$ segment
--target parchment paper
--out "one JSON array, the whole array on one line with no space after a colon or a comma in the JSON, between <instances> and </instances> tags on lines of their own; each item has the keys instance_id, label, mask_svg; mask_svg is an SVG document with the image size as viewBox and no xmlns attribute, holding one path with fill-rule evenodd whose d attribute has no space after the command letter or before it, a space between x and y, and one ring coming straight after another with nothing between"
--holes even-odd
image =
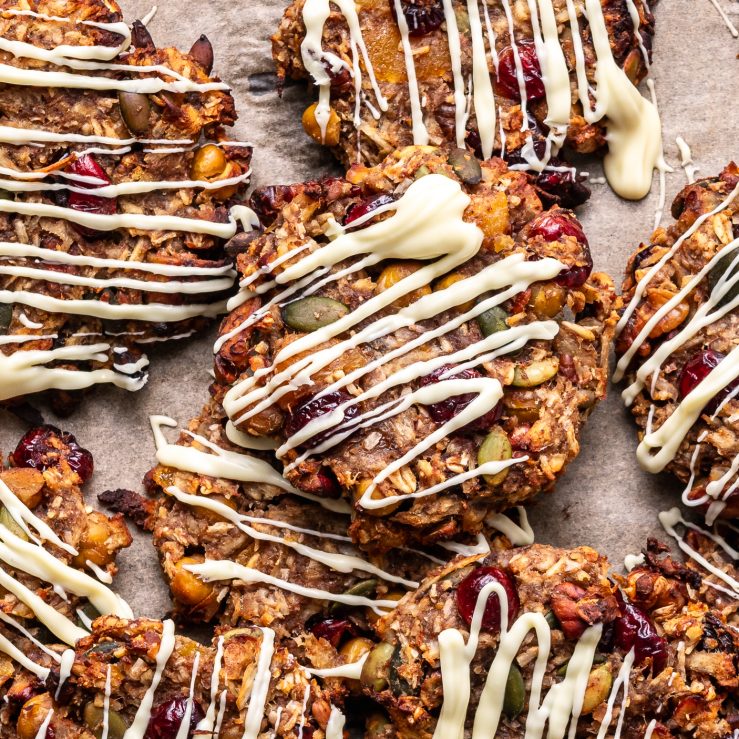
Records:
<instances>
[{"instance_id":1,"label":"parchment paper","mask_svg":"<svg viewBox=\"0 0 739 739\"><path fill-rule=\"evenodd\" d=\"M158 13L149 27L158 45L173 44L187 50L200 33L206 33L215 47L215 70L233 86L240 118L233 135L256 144L253 181L256 186L295 181L338 170L331 157L304 135L299 119L310 98L302 85L288 88L281 102L275 92L269 39L288 0L200 0L196 2L161 0ZM667 476L652 476L638 469L634 454L636 443L634 426L622 406L618 389L611 388L609 399L594 412L582 438L582 453L568 470L554 494L542 497L529 511L539 541L560 545L592 545L608 555L617 566L626 554L640 551L648 535L662 533L655 514L677 503L681 488ZM672 198L686 182L675 143L676 135L688 141L701 175L716 174L728 160L739 158L739 41L732 37L709 0L662 0L656 7L657 28L653 72L663 124L666 158L677 169L667 177L667 222ZM96 493L115 486L139 490L142 477L154 463L154 447L148 421L149 414L168 414L184 425L207 398L213 333L151 351L152 369L148 386L136 395L109 388L94 389L73 417L59 421L44 409L46 419L71 431L94 454L96 471L87 491L92 503ZM592 200L580 210L598 269L608 271L619 284L628 254L651 233L659 193L656 180L650 196L638 204L619 200L605 184L594 185ZM121 570L115 586L140 616L163 617L170 604L148 536L136 532L134 545L120 559ZM0 413L0 448L7 454L24 431L24 424L8 414ZM129 22L150 10L149 0L122 1ZM739 3L719 0L735 23L739 25ZM594 178L602 175L596 160L588 168Z\"/></svg>"}]
</instances>

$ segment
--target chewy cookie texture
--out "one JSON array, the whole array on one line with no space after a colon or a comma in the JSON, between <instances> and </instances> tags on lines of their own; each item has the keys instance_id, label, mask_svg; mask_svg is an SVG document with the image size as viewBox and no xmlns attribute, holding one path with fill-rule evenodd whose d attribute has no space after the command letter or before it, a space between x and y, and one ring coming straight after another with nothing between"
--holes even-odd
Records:
<instances>
[{"instance_id":1,"label":"chewy cookie texture","mask_svg":"<svg viewBox=\"0 0 739 739\"><path fill-rule=\"evenodd\" d=\"M55 410L66 412L77 402L73 392L106 382L134 391L146 383L146 346L192 335L220 311L235 276L222 246L237 230L244 214L239 208L248 184L251 147L226 138L225 127L233 124L237 117L229 88L212 75L213 49L204 36L185 54L173 48L157 48L143 24L125 25L117 4L100 0L46 1L31 3L3 3L0 12L2 107L0 118L0 334L0 401L9 402L50 389Z\"/></svg>"}]
</instances>

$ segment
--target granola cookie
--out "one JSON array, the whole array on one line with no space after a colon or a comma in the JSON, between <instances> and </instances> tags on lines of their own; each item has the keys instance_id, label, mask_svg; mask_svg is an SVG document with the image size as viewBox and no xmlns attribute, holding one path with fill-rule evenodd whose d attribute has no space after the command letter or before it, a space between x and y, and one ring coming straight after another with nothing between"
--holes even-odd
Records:
<instances>
[{"instance_id":1,"label":"granola cookie","mask_svg":"<svg viewBox=\"0 0 739 739\"><path fill-rule=\"evenodd\" d=\"M229 388L222 400L232 428L247 440L262 436L274 440L286 479L299 490L327 498L342 497L353 504L352 538L364 550L384 551L414 542L429 544L482 531L486 517L547 491L578 452L581 425L605 392L608 348L615 319L613 282L603 273L593 273L587 240L573 213L560 208L545 210L527 175L494 158L480 165L470 156L461 164L441 148L411 147L395 153L376 168L352 167L345 178L269 189L253 197L267 230L234 241L242 289L217 341L216 385Z\"/></svg>"},{"instance_id":2,"label":"granola cookie","mask_svg":"<svg viewBox=\"0 0 739 739\"><path fill-rule=\"evenodd\" d=\"M618 326L616 348L619 358L615 379L628 382L623 394L638 425L640 442L637 454L640 464L650 472L671 471L685 486L682 499L686 505L703 507L710 522L719 517L733 518L739 515L739 497L736 474L739 463L739 347L736 343L739 329L739 271L737 265L739 242L739 171L733 162L717 177L703 179L684 188L671 207L676 224L655 230L649 243L642 244L629 261L623 286L626 308Z\"/></svg>"},{"instance_id":3,"label":"granola cookie","mask_svg":"<svg viewBox=\"0 0 739 739\"><path fill-rule=\"evenodd\" d=\"M583 201L590 193L557 156L563 144L579 153L604 153L609 125L633 140L642 137L651 141L631 163L632 174L643 167L638 192L622 193L628 197L641 197L648 191L652 167L659 156L659 133L647 120L659 120L655 109L634 87L645 77L651 57L654 20L647 2L615 0L544 0L534 3L392 0L352 3L323 0L296 0L287 9L273 40L273 53L280 81L310 79L318 89L320 99L303 114L303 127L313 139L331 148L343 163L377 164L393 151L411 144L454 145L472 150L485 159L495 155L540 173L536 181L545 197L568 208ZM629 128L620 106L625 100L640 111L644 127L639 131ZM614 162L623 157L612 137L610 155Z\"/></svg>"}]
</instances>

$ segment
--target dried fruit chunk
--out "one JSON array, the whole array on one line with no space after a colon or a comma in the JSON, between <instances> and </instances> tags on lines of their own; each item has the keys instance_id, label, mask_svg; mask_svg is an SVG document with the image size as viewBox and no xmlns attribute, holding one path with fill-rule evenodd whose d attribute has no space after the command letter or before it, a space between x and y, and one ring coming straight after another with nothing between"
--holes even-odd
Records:
<instances>
[{"instance_id":1,"label":"dried fruit chunk","mask_svg":"<svg viewBox=\"0 0 739 739\"><path fill-rule=\"evenodd\" d=\"M717 367L726 356L722 353L708 349L696 353L686 362L680 374L679 385L680 397L684 398L706 379L711 372ZM719 391L705 406L704 412L711 414L715 412L724 399L734 391L739 384L739 380L735 380Z\"/></svg>"},{"instance_id":2,"label":"dried fruit chunk","mask_svg":"<svg viewBox=\"0 0 739 739\"><path fill-rule=\"evenodd\" d=\"M143 739L176 739L187 710L187 700L183 697L178 697L158 705L153 711ZM185 737L191 737L195 728L204 715L198 704L193 701L190 719L190 726Z\"/></svg>"},{"instance_id":3,"label":"dried fruit chunk","mask_svg":"<svg viewBox=\"0 0 739 739\"><path fill-rule=\"evenodd\" d=\"M408 27L408 32L411 37L417 37L429 34L440 28L445 19L443 6L440 0L400 0L400 6ZM393 15L397 19L395 0L389 0Z\"/></svg>"},{"instance_id":4,"label":"dried fruit chunk","mask_svg":"<svg viewBox=\"0 0 739 739\"><path fill-rule=\"evenodd\" d=\"M341 405L351 400L351 396L344 391L335 391L306 401L297 406L288 416L284 426L286 435L290 438L312 421L334 411ZM343 421L331 428L317 434L301 444L302 448L312 448L319 445L339 431L342 425L355 418L359 415L359 408L355 405L349 405L343 411Z\"/></svg>"},{"instance_id":5,"label":"dried fruit chunk","mask_svg":"<svg viewBox=\"0 0 739 739\"><path fill-rule=\"evenodd\" d=\"M310 296L295 301L282 308L282 318L289 327L302 332L313 332L338 320L349 313L349 308L341 302L326 297L316 296Z\"/></svg>"},{"instance_id":6,"label":"dried fruit chunk","mask_svg":"<svg viewBox=\"0 0 739 739\"><path fill-rule=\"evenodd\" d=\"M471 625L480 593L488 584L497 583L501 585L506 593L507 601L508 624L512 623L517 617L520 607L520 603L515 584L511 576L503 570L493 567L478 567L460 582L456 591L456 603L459 614L467 624ZM501 604L497 594L491 593L487 599L483 614L481 627L486 631L496 633L500 631L501 625Z\"/></svg>"},{"instance_id":7,"label":"dried fruit chunk","mask_svg":"<svg viewBox=\"0 0 739 739\"><path fill-rule=\"evenodd\" d=\"M542 73L534 42L525 40L517 42L517 50L520 61L527 99L531 101L542 99L546 94L542 78ZM513 100L520 100L521 96L513 47L507 46L500 53L496 88L503 95Z\"/></svg>"},{"instance_id":8,"label":"dried fruit chunk","mask_svg":"<svg viewBox=\"0 0 739 739\"><path fill-rule=\"evenodd\" d=\"M18 467L31 467L42 471L51 467L58 465L64 460L80 477L83 483L89 479L93 472L93 459L91 453L80 446L73 435L50 425L45 425L31 429L24 435L11 455L11 462Z\"/></svg>"}]
</instances>

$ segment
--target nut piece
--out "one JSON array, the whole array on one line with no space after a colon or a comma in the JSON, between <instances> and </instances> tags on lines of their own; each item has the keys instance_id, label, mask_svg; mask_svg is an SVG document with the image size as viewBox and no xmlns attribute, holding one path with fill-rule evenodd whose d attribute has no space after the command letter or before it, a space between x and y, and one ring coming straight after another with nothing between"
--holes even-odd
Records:
<instances>
[{"instance_id":1,"label":"nut piece","mask_svg":"<svg viewBox=\"0 0 739 739\"><path fill-rule=\"evenodd\" d=\"M340 120L338 115L333 108L329 108L329 117L326 127L324 136L316 117L316 111L319 104L312 104L304 113L302 117L302 125L307 134L317 142L329 146L334 146L338 145L340 138Z\"/></svg>"},{"instance_id":2,"label":"nut piece","mask_svg":"<svg viewBox=\"0 0 739 739\"><path fill-rule=\"evenodd\" d=\"M35 509L41 502L42 498L42 493L45 482L42 472L34 468L28 467L17 467L4 470L0 473L0 479L28 509Z\"/></svg>"},{"instance_id":3,"label":"nut piece","mask_svg":"<svg viewBox=\"0 0 739 739\"><path fill-rule=\"evenodd\" d=\"M408 260L396 262L386 267L379 276L376 284L378 293L384 292L412 274L423 266L422 263ZM400 307L407 307L420 298L433 292L428 284L424 286L395 301L393 305Z\"/></svg>"},{"instance_id":4,"label":"nut piece","mask_svg":"<svg viewBox=\"0 0 739 739\"><path fill-rule=\"evenodd\" d=\"M216 179L222 175L227 165L227 159L221 148L213 144L208 144L198 149L192 162L191 174L193 180L204 180L208 181Z\"/></svg>"},{"instance_id":5,"label":"nut piece","mask_svg":"<svg viewBox=\"0 0 739 739\"><path fill-rule=\"evenodd\" d=\"M192 606L196 606L211 596L213 592L213 586L203 581L194 574L184 568L188 565L201 564L204 560L204 556L193 556L191 557L184 557L176 563L176 570L170 584L173 597L180 602Z\"/></svg>"},{"instance_id":6,"label":"nut piece","mask_svg":"<svg viewBox=\"0 0 739 739\"><path fill-rule=\"evenodd\" d=\"M130 132L136 136L145 134L149 128L149 120L151 108L148 96L140 93L121 91L118 95L121 115Z\"/></svg>"},{"instance_id":7,"label":"nut piece","mask_svg":"<svg viewBox=\"0 0 739 739\"><path fill-rule=\"evenodd\" d=\"M17 733L18 739L35 739L41 726L45 720L49 712L53 707L52 696L48 693L42 693L31 698L25 702L21 709L17 722Z\"/></svg>"}]
</instances>

